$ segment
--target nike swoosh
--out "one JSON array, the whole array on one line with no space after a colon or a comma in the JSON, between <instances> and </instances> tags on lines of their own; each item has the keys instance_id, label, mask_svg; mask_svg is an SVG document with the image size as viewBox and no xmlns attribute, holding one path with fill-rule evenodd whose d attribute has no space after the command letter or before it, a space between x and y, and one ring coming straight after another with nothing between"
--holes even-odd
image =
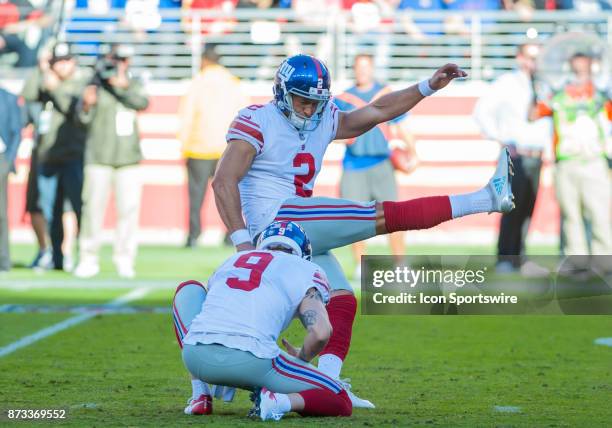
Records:
<instances>
[{"instance_id":1,"label":"nike swoosh","mask_svg":"<svg viewBox=\"0 0 612 428\"><path fill-rule=\"evenodd\" d=\"M246 116L240 116L246 119L251 119L252 116L248 116L244 115Z\"/></svg>"}]
</instances>

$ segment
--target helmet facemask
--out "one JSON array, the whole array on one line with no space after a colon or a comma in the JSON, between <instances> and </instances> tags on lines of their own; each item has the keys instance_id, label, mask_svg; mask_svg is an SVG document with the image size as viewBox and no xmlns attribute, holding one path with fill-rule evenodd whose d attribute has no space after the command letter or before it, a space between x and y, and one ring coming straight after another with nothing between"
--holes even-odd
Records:
<instances>
[{"instance_id":1,"label":"helmet facemask","mask_svg":"<svg viewBox=\"0 0 612 428\"><path fill-rule=\"evenodd\" d=\"M330 98L329 91L325 89L324 90L318 90L314 88L311 88L311 92L321 91L321 94L307 94L297 89L293 89L290 91L283 90L284 95L279 103L277 100L277 104L292 125L300 132L311 132L315 130L321 121L323 116L323 112ZM309 117L304 116L295 111L293 103L293 95L301 96L310 100L314 100L318 101L317 107L311 116Z\"/></svg>"},{"instance_id":2,"label":"helmet facemask","mask_svg":"<svg viewBox=\"0 0 612 428\"><path fill-rule=\"evenodd\" d=\"M321 121L323 116L323 112L328 102L329 97L322 99L320 97L314 98L296 93L296 89L291 92L287 92L285 96L285 101L289 107L289 120L296 128L299 132L311 132L315 130ZM310 117L304 116L295 111L293 104L293 94L309 99L313 99L318 101L316 109Z\"/></svg>"}]
</instances>

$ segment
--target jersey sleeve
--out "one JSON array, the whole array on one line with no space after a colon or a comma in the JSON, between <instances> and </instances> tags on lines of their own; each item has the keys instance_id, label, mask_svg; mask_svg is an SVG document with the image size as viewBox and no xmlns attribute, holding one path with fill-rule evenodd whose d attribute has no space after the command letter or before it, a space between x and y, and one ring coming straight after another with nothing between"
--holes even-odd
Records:
<instances>
[{"instance_id":1,"label":"jersey sleeve","mask_svg":"<svg viewBox=\"0 0 612 428\"><path fill-rule=\"evenodd\" d=\"M331 135L329 141L333 141L336 137L337 131L338 131L339 119L340 112L338 107L334 102L330 102L329 105L329 112L332 126L331 127Z\"/></svg>"},{"instance_id":2,"label":"jersey sleeve","mask_svg":"<svg viewBox=\"0 0 612 428\"><path fill-rule=\"evenodd\" d=\"M233 140L242 140L247 142L255 148L257 155L262 152L264 145L264 139L262 129L263 122L260 110L261 106L254 105L246 108L242 109L234 119L229 128L226 136L226 140L228 143Z\"/></svg>"},{"instance_id":3,"label":"jersey sleeve","mask_svg":"<svg viewBox=\"0 0 612 428\"><path fill-rule=\"evenodd\" d=\"M309 288L315 287L320 293L323 299L323 303L327 304L330 298L331 289L328 282L327 278L325 274L322 270L317 268L314 271L313 275L311 279L311 284Z\"/></svg>"}]
</instances>

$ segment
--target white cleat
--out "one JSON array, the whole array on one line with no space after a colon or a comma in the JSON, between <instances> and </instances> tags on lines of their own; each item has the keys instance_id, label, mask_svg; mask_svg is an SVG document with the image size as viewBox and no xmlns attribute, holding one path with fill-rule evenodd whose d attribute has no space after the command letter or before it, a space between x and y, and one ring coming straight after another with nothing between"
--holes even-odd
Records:
<instances>
[{"instance_id":1,"label":"white cleat","mask_svg":"<svg viewBox=\"0 0 612 428\"><path fill-rule=\"evenodd\" d=\"M543 278L548 277L551 273L549 269L536 263L532 261L527 261L521 265L520 270L521 275L527 278Z\"/></svg>"},{"instance_id":2,"label":"white cleat","mask_svg":"<svg viewBox=\"0 0 612 428\"><path fill-rule=\"evenodd\" d=\"M65 255L63 259L63 271L69 273L71 273L75 268L75 263L73 258L69 255Z\"/></svg>"},{"instance_id":3,"label":"white cleat","mask_svg":"<svg viewBox=\"0 0 612 428\"><path fill-rule=\"evenodd\" d=\"M488 182L487 189L491 196L493 203L493 209L488 213L495 212L507 213L515 208L514 200L514 196L512 193L512 177L514 174L513 166L508 149L504 147L501 151L496 170L493 176Z\"/></svg>"},{"instance_id":4,"label":"white cleat","mask_svg":"<svg viewBox=\"0 0 612 428\"><path fill-rule=\"evenodd\" d=\"M135 276L135 272L134 268L130 265L124 264L122 264L117 266L117 271L118 275L120 278L129 279L133 279Z\"/></svg>"},{"instance_id":5,"label":"white cleat","mask_svg":"<svg viewBox=\"0 0 612 428\"><path fill-rule=\"evenodd\" d=\"M73 272L73 275L80 278L90 278L96 276L100 271L99 265L91 263L79 263Z\"/></svg>"},{"instance_id":6,"label":"white cleat","mask_svg":"<svg viewBox=\"0 0 612 428\"><path fill-rule=\"evenodd\" d=\"M365 408L372 409L376 406L371 402L369 400L363 399L355 395L351 390L350 378L338 381L342 386L345 390L351 401L353 408Z\"/></svg>"},{"instance_id":7,"label":"white cleat","mask_svg":"<svg viewBox=\"0 0 612 428\"><path fill-rule=\"evenodd\" d=\"M285 414L278 409L278 403L274 393L270 391L263 387L259 396L259 415L262 421L271 420L279 421Z\"/></svg>"}]
</instances>

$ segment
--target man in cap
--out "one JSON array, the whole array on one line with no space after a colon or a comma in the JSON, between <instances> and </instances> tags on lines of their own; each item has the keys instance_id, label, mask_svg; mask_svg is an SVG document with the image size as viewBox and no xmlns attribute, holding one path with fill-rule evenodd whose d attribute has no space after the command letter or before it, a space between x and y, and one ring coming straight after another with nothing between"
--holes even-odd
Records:
<instances>
[{"instance_id":1,"label":"man in cap","mask_svg":"<svg viewBox=\"0 0 612 428\"><path fill-rule=\"evenodd\" d=\"M52 245L52 268L63 269L63 259L61 247L63 239L62 216L64 209L64 200L68 200L79 221L81 210L81 193L83 181L83 158L86 130L76 122L76 108L81 94L89 78L87 72L79 68L68 44L59 42L53 48L49 59L42 58L37 69L25 84L22 94L26 101L42 103L43 109L38 120L37 165L37 183L39 191L38 204L45 218Z\"/></svg>"},{"instance_id":2,"label":"man in cap","mask_svg":"<svg viewBox=\"0 0 612 428\"><path fill-rule=\"evenodd\" d=\"M88 131L85 159L85 167L83 193L83 218L79 242L79 263L74 273L78 277L87 278L99 274L99 253L104 216L110 191L112 186L116 198L117 220L113 260L120 277L134 278L137 247L136 235L138 226L142 185L138 165L142 158L137 121L137 112L148 107L148 99L140 82L132 77L129 71L129 65L133 50L130 46L113 46L108 54L101 56L95 67L95 76L85 90L79 105L78 118Z\"/></svg>"}]
</instances>

